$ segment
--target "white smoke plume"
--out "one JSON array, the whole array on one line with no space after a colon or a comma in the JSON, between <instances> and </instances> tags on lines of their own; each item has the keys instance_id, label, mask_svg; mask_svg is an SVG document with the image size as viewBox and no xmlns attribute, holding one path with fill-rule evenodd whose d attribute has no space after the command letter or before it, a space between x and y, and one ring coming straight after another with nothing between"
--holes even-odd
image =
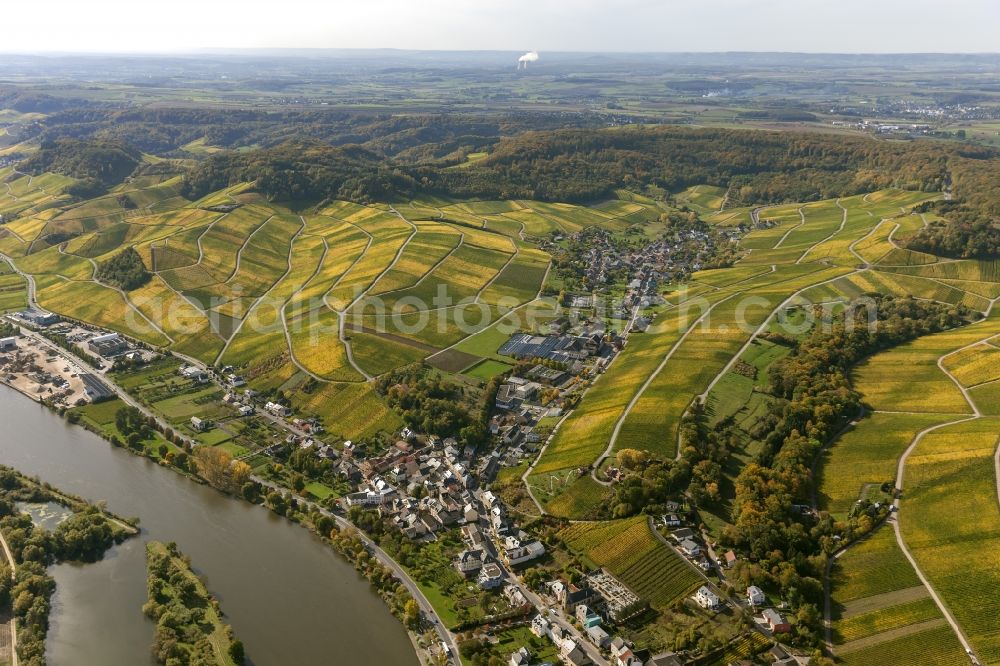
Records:
<instances>
[{"instance_id":1,"label":"white smoke plume","mask_svg":"<svg viewBox=\"0 0 1000 666\"><path fill-rule=\"evenodd\" d=\"M522 68L526 69L529 62L536 62L539 58L539 54L535 51L530 51L519 57L517 69L521 69Z\"/></svg>"}]
</instances>

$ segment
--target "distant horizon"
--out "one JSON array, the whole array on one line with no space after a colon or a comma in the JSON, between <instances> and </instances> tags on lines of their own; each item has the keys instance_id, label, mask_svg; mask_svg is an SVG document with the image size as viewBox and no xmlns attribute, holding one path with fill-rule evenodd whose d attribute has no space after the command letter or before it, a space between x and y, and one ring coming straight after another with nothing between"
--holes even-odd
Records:
<instances>
[{"instance_id":1,"label":"distant horizon","mask_svg":"<svg viewBox=\"0 0 1000 666\"><path fill-rule=\"evenodd\" d=\"M43 9L20 2L5 8L4 21L10 27L0 44L0 50L10 54L80 53L165 55L230 49L301 48L397 49L427 51L529 51L562 53L718 53L903 54L915 51L945 54L989 54L999 49L994 27L1000 23L1000 6L992 0L835 0L620 0L612 5L602 0L426 0L416 3L399 0L332 0L319 6L307 0L286 0L278 7L264 0L178 0L154 13L137 11L129 0L50 0Z\"/></svg>"},{"instance_id":2,"label":"distant horizon","mask_svg":"<svg viewBox=\"0 0 1000 666\"><path fill-rule=\"evenodd\" d=\"M338 52L415 54L419 53L516 55L523 53L526 49L496 48L470 49L466 48L414 48L392 47L321 47L270 46L266 47L203 47L173 50L141 50L119 51L77 50L5 50L0 46L0 55L27 56L78 56L133 57L264 54L330 53ZM553 50L536 50L544 60L544 55L619 55L623 56L662 55L761 55L792 56L796 55L825 56L886 57L891 56L1000 56L1000 49L989 51L867 51L747 50L584 50Z\"/></svg>"}]
</instances>

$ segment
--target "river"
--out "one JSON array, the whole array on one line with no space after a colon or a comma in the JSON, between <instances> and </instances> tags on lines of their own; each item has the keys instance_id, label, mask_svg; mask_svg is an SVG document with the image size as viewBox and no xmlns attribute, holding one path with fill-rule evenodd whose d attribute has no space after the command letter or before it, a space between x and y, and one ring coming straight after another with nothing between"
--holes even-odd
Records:
<instances>
[{"instance_id":1,"label":"river","mask_svg":"<svg viewBox=\"0 0 1000 666\"><path fill-rule=\"evenodd\" d=\"M64 564L51 569L57 583L46 650L50 666L141 666L151 664L150 650L154 627L140 612L145 599L144 541L175 541L214 593L255 666L305 666L357 662L410 666L418 663L407 634L362 576L310 532L259 507L224 496L144 459L124 452L82 428L74 426L6 386L0 385L0 462L92 501L105 500L109 510L125 517L139 516L142 535L112 549L101 562L83 566Z\"/></svg>"}]
</instances>

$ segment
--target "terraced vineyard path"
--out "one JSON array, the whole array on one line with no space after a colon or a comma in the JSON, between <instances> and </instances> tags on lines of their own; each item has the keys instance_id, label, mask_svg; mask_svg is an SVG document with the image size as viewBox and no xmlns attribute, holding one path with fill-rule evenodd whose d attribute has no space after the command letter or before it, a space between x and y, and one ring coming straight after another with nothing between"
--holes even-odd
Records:
<instances>
[{"instance_id":1,"label":"terraced vineyard path","mask_svg":"<svg viewBox=\"0 0 1000 666\"><path fill-rule=\"evenodd\" d=\"M802 227L806 222L806 220L803 207L799 207L797 212L800 216L800 222L789 229L779 240L773 247L772 249L779 249L791 233Z\"/></svg>"},{"instance_id":2,"label":"terraced vineyard path","mask_svg":"<svg viewBox=\"0 0 1000 666\"><path fill-rule=\"evenodd\" d=\"M339 338L344 346L347 360L356 371L364 377L367 382L375 379L357 364L353 356L353 351L349 340L345 334L346 322L345 315L348 310L363 299L371 290L377 282L395 266L411 241L418 234L418 228L390 205L389 210L412 228L411 233L397 251L391 263L371 281L365 289L350 303L341 311L337 312L339 333ZM369 247L371 242L370 238Z\"/></svg>"},{"instance_id":3,"label":"terraced vineyard path","mask_svg":"<svg viewBox=\"0 0 1000 666\"><path fill-rule=\"evenodd\" d=\"M996 336L992 333L982 339L942 355L937 359L937 366L957 387L972 410L974 415L926 428L918 433L898 461L896 480L897 495L893 503L896 512L890 517L897 543L910 563L918 577L927 589L952 628L963 647L969 655L975 657L975 653L964 631L924 574L907 545L901 531L899 520L906 461L927 434L946 427L980 419L983 414L969 392L962 384L944 365L944 361L949 357L976 346ZM998 500L1000 502L1000 447L994 458ZM986 313L987 318L1000 298L991 301Z\"/></svg>"},{"instance_id":4,"label":"terraced vineyard path","mask_svg":"<svg viewBox=\"0 0 1000 666\"><path fill-rule=\"evenodd\" d=\"M594 480L603 485L610 486L611 482L598 479L595 472L612 453L623 425L636 404L673 356L677 350L694 330L708 317L717 306L739 295L739 291L729 296L713 304L695 321L691 324L671 347L656 368L650 375L635 394L615 424L608 446L598 459L592 474Z\"/></svg>"},{"instance_id":5,"label":"terraced vineyard path","mask_svg":"<svg viewBox=\"0 0 1000 666\"><path fill-rule=\"evenodd\" d=\"M287 258L287 267L286 272L273 283L264 294L263 294L248 308L231 334L225 343L222 349L214 360L213 364L219 364L232 342L238 335L249 316L262 301L288 276L291 271L292 265L292 253L296 241L306 228L306 223L304 217L300 215L299 217L301 224L299 228L289 241L289 248ZM323 256L325 259L326 253L326 242L324 237L324 252ZM322 266L322 258L318 265ZM282 313L284 309L283 304Z\"/></svg>"},{"instance_id":6,"label":"terraced vineyard path","mask_svg":"<svg viewBox=\"0 0 1000 666\"><path fill-rule=\"evenodd\" d=\"M408 290L419 286L429 277L431 273L463 246L465 241L465 233L459 233L460 239L458 244L453 248L443 257L436 262L429 268L424 273L416 282L411 285L377 293L376 296L383 296ZM377 285L378 280L386 273L383 273L374 281L373 286Z\"/></svg>"},{"instance_id":7,"label":"terraced vineyard path","mask_svg":"<svg viewBox=\"0 0 1000 666\"><path fill-rule=\"evenodd\" d=\"M243 252L252 239L274 216L273 213L257 226L246 238L241 245L237 252L235 265L233 270L228 278L224 281L225 285L232 281L239 272ZM200 246L200 237L199 239L199 248Z\"/></svg>"},{"instance_id":8,"label":"terraced vineyard path","mask_svg":"<svg viewBox=\"0 0 1000 666\"><path fill-rule=\"evenodd\" d=\"M198 247L199 253L198 260L192 265L199 265L203 262L204 256L204 251L202 243L203 237L218 223L230 215L232 211L224 213L208 224L198 237L196 242Z\"/></svg>"},{"instance_id":9,"label":"terraced vineyard path","mask_svg":"<svg viewBox=\"0 0 1000 666\"><path fill-rule=\"evenodd\" d=\"M838 228L831 233L831 234L808 249L803 253L795 263L800 264L813 250L834 238L843 231L846 225L848 217L848 209L842 206L840 197L835 200L836 206L842 210L842 220Z\"/></svg>"}]
</instances>

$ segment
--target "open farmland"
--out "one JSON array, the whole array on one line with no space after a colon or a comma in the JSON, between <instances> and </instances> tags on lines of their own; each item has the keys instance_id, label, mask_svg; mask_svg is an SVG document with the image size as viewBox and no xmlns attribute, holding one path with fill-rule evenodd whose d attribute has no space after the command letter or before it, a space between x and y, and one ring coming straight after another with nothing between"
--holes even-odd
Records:
<instances>
[{"instance_id":1,"label":"open farmland","mask_svg":"<svg viewBox=\"0 0 1000 666\"><path fill-rule=\"evenodd\" d=\"M1000 332L1000 317L995 311L990 318L980 323L926 337L875 356L859 365L854 374L854 382L869 404L878 411L905 411L950 414L971 414L971 409L957 386L938 365L938 360L945 355L978 342Z\"/></svg>"},{"instance_id":2,"label":"open farmland","mask_svg":"<svg viewBox=\"0 0 1000 666\"><path fill-rule=\"evenodd\" d=\"M24 308L27 304L27 286L25 280L13 270L11 266L4 261L0 261L0 313L3 313Z\"/></svg>"},{"instance_id":3,"label":"open farmland","mask_svg":"<svg viewBox=\"0 0 1000 666\"><path fill-rule=\"evenodd\" d=\"M834 628L838 656L846 663L872 663L901 649L928 649L927 663L959 663L962 650L955 633L924 599L924 587L918 587L896 539L906 548L983 663L995 663L1000 657L1000 638L994 624L983 620L993 602L974 591L994 587L998 561L982 554L995 551L1000 522L995 461L998 442L998 422L978 415L992 413L970 390L967 400L958 386L991 385L992 365L989 341L1000 332L1000 320L994 312L987 319L968 326L918 339L914 342L877 354L858 368L854 383L877 411L863 419L825 452L820 471L819 504L843 516L857 499L864 499L896 474L897 461L906 454L896 484L903 488L895 536L886 525L871 537L852 547L837 562L833 584ZM975 262L957 262L950 274L984 276L983 267ZM893 566L893 573L881 572L873 563L859 564L868 552ZM954 567L959 560L973 566Z\"/></svg>"},{"instance_id":4,"label":"open farmland","mask_svg":"<svg viewBox=\"0 0 1000 666\"><path fill-rule=\"evenodd\" d=\"M953 632L897 545L891 527L885 526L852 547L837 559L832 572L831 593L833 612L832 634L835 654L840 662L862 666L875 666L904 646L921 651L931 664L965 664L967 659Z\"/></svg>"},{"instance_id":5,"label":"open farmland","mask_svg":"<svg viewBox=\"0 0 1000 666\"><path fill-rule=\"evenodd\" d=\"M876 412L863 419L824 451L824 457L818 467L818 505L839 518L845 518L856 501L870 495L878 498L878 488L895 478L897 461L919 431L931 426L961 417L962 415L930 414L904 414Z\"/></svg>"},{"instance_id":6,"label":"open farmland","mask_svg":"<svg viewBox=\"0 0 1000 666\"><path fill-rule=\"evenodd\" d=\"M900 515L901 533L921 569L961 626L984 663L1000 663L1000 629L994 619L1000 610L996 596L992 593L1000 584L1000 507L994 461L1000 436L1000 419L982 418L955 424L929 433L921 440L906 461L904 472L905 496Z\"/></svg>"},{"instance_id":7,"label":"open farmland","mask_svg":"<svg viewBox=\"0 0 1000 666\"><path fill-rule=\"evenodd\" d=\"M677 428L692 399L723 378L723 371L784 302L833 301L839 296L856 297L868 291L899 295L915 285L893 283L891 274L859 269L855 246L878 230L882 215L898 214L901 209L929 198L925 195L889 190L879 199L861 197L771 208L760 214L774 226L749 233L740 243L751 252L736 267L696 274L688 292L679 292L669 305L700 310L688 322L678 309L666 309L646 333L632 336L621 356L593 386L550 441L532 473L543 475L592 466L606 449L627 448L645 449L658 456L673 457L677 452ZM926 280L927 298L953 304L963 303L984 310L990 305L986 299L947 285ZM560 515L574 516L570 490L546 508ZM966 409L959 396L954 402L941 401L940 412L961 413ZM846 280L865 280L847 293L837 286ZM708 394L709 406L715 411L716 395ZM670 331L666 338L659 331Z\"/></svg>"}]
</instances>

